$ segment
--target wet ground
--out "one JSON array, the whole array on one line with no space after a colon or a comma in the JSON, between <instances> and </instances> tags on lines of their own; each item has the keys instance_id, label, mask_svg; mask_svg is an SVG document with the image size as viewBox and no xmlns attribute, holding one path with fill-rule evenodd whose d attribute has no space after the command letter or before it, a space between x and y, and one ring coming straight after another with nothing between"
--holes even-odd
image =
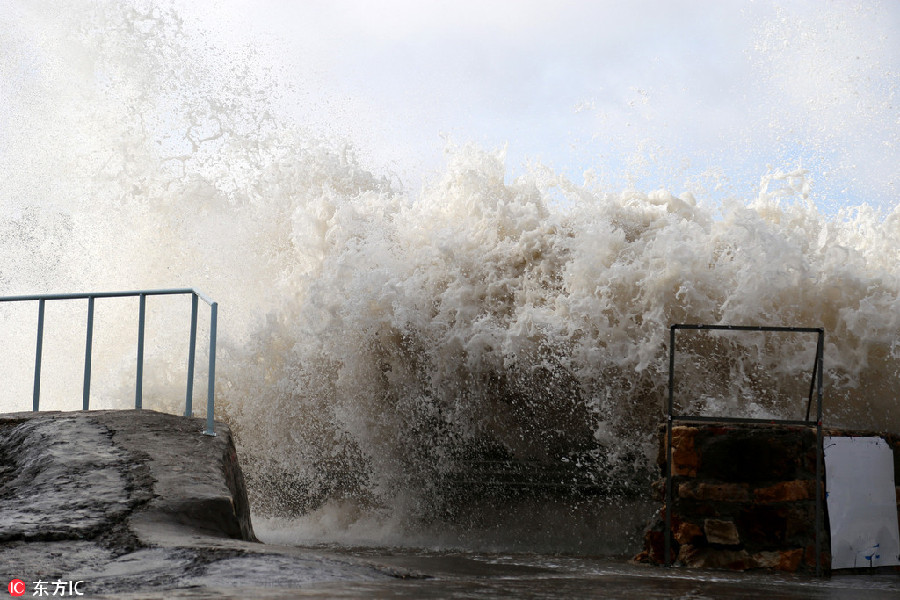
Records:
<instances>
[{"instance_id":1,"label":"wet ground","mask_svg":"<svg viewBox=\"0 0 900 600\"><path fill-rule=\"evenodd\" d=\"M827 579L761 573L735 573L662 568L631 564L626 559L562 557L535 555L502 555L369 550L347 550L351 554L425 575L429 578L390 582L356 582L352 584L324 584L307 588L303 594L320 594L338 598L513 598L760 598L855 598L900 598L900 573L885 573L862 575L835 575Z\"/></svg>"},{"instance_id":2,"label":"wet ground","mask_svg":"<svg viewBox=\"0 0 900 600\"><path fill-rule=\"evenodd\" d=\"M826 579L757 572L741 573L659 568L632 564L626 558L530 553L491 553L300 543L259 543L249 530L245 496L228 488L238 474L226 427L214 439L200 434L201 422L143 411L139 413L98 412L0 416L0 583L24 586L25 596L73 596L76 589L86 598L170 599L175 598L642 598L900 598L900 571L855 575L838 574Z\"/></svg>"},{"instance_id":3,"label":"wet ground","mask_svg":"<svg viewBox=\"0 0 900 600\"><path fill-rule=\"evenodd\" d=\"M197 581L202 587L114 596L118 598L342 598L427 599L523 598L532 599L611 598L633 599L682 598L689 599L718 598L755 599L900 599L900 573L837 574L825 579L758 572L739 573L662 568L631 564L626 559L415 551L406 549L362 548L343 549L331 547L326 551L331 560L343 554L348 560L379 565L379 576L355 578L351 580L311 581L284 588L284 573L279 576L272 572L273 562L260 562L255 571L246 563L235 562L230 570L224 565ZM311 573L316 571L315 565L310 563ZM394 576L383 577L393 569Z\"/></svg>"}]
</instances>

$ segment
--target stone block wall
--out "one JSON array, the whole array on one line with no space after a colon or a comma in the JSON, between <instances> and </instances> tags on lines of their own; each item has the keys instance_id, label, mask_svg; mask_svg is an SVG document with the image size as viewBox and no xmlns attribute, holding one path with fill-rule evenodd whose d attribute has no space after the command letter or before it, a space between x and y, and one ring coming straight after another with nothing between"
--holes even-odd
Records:
<instances>
[{"instance_id":1,"label":"stone block wall","mask_svg":"<svg viewBox=\"0 0 900 600\"><path fill-rule=\"evenodd\" d=\"M816 431L814 427L783 425L692 423L682 423L672 428L673 495L671 560L677 564L689 567L744 570L758 568L792 571L815 572ZM646 530L643 551L636 557L637 561L664 565L665 504ZM900 483L900 436L881 433L829 430L824 431L824 436L882 436L894 449L895 483ZM655 485L655 493L662 503L665 499L666 451L665 429L663 424L659 429L659 463L661 478ZM830 561L827 510L823 492L824 528L822 535L822 565L827 571ZM897 487L898 516L900 512L900 491Z\"/></svg>"}]
</instances>

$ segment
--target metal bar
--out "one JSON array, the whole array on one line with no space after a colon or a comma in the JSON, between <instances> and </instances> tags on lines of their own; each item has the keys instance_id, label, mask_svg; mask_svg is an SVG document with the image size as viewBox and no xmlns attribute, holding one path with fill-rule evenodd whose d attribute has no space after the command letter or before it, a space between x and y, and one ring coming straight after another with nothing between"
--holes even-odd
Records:
<instances>
[{"instance_id":1,"label":"metal bar","mask_svg":"<svg viewBox=\"0 0 900 600\"><path fill-rule=\"evenodd\" d=\"M188 417L192 416L192 403L194 374L197 330L198 306L198 295L192 292L191 299L191 307L192 305L190 332L188 363L187 381L185 403L185 411L184 415Z\"/></svg>"},{"instance_id":2,"label":"metal bar","mask_svg":"<svg viewBox=\"0 0 900 600\"><path fill-rule=\"evenodd\" d=\"M43 334L45 310L45 300L40 298L39 305L35 359L33 391L33 411L39 411L40 389L41 369L41 365L43 338Z\"/></svg>"},{"instance_id":3,"label":"metal bar","mask_svg":"<svg viewBox=\"0 0 900 600\"><path fill-rule=\"evenodd\" d=\"M824 336L824 328L786 327L762 326L718 325L694 324L673 324L671 329L698 330L745 331L799 333L815 333L820 336ZM810 407L815 384L818 366L818 360L814 362L805 422L798 421L777 419L735 419L729 420L724 418L706 419L698 417L691 417L696 420L725 421L732 422L786 424L806 424L810 422L809 417Z\"/></svg>"},{"instance_id":4,"label":"metal bar","mask_svg":"<svg viewBox=\"0 0 900 600\"><path fill-rule=\"evenodd\" d=\"M209 296L198 290L191 288L173 288L171 289L141 290L102 292L47 294L38 294L7 296L0 297L0 302L32 301L45 300L67 300L97 298L137 297L143 294L148 296L155 295L166 295L195 294L201 299L209 305L215 303Z\"/></svg>"},{"instance_id":5,"label":"metal bar","mask_svg":"<svg viewBox=\"0 0 900 600\"><path fill-rule=\"evenodd\" d=\"M207 427L205 433L206 435L215 436L214 421L215 372L216 352L217 320L217 303L213 302L211 305L210 328L209 365L207 399Z\"/></svg>"},{"instance_id":6,"label":"metal bar","mask_svg":"<svg viewBox=\"0 0 900 600\"><path fill-rule=\"evenodd\" d=\"M721 330L744 331L759 331L782 332L819 333L825 331L821 328L787 327L763 326L749 326L727 325L686 324L676 324L671 326L676 329L697 330Z\"/></svg>"},{"instance_id":7,"label":"metal bar","mask_svg":"<svg viewBox=\"0 0 900 600\"><path fill-rule=\"evenodd\" d=\"M135 399L135 409L142 409L142 385L143 369L144 347L145 322L146 310L146 294L140 294L139 307L139 326L138 331L137 354L136 384Z\"/></svg>"},{"instance_id":8,"label":"metal bar","mask_svg":"<svg viewBox=\"0 0 900 600\"><path fill-rule=\"evenodd\" d=\"M824 467L823 462L823 433L822 429L823 411L822 403L823 397L823 377L824 331L820 331L818 336L816 357L817 367L817 416L816 420L817 440L816 489L816 532L815 536L816 558L816 575L820 578L823 574L823 568L821 563L822 547L822 538L824 526L823 488Z\"/></svg>"},{"instance_id":9,"label":"metal bar","mask_svg":"<svg viewBox=\"0 0 900 600\"><path fill-rule=\"evenodd\" d=\"M83 399L83 410L89 410L89 403L91 380L92 338L93 330L94 308L94 296L88 297L88 311L87 316L86 339L84 366Z\"/></svg>"},{"instance_id":10,"label":"metal bar","mask_svg":"<svg viewBox=\"0 0 900 600\"><path fill-rule=\"evenodd\" d=\"M745 424L770 424L791 425L804 426L808 427L812 424L808 421L798 420L772 419L745 418L727 417L719 417L684 415L673 415L671 420L675 421L690 422L707 422Z\"/></svg>"},{"instance_id":11,"label":"metal bar","mask_svg":"<svg viewBox=\"0 0 900 600\"><path fill-rule=\"evenodd\" d=\"M664 540L665 566L671 566L671 517L673 500L672 463L672 423L674 400L674 373L675 339L676 329L673 325L670 329L670 338L668 396L666 426L666 490L665 513L665 535Z\"/></svg>"},{"instance_id":12,"label":"metal bar","mask_svg":"<svg viewBox=\"0 0 900 600\"><path fill-rule=\"evenodd\" d=\"M819 366L818 353L818 341L817 344L817 353L814 362L810 383L810 387L808 396L808 400L805 420L809 421L811 405L816 388L817 375Z\"/></svg>"},{"instance_id":13,"label":"metal bar","mask_svg":"<svg viewBox=\"0 0 900 600\"><path fill-rule=\"evenodd\" d=\"M65 300L97 298L132 297L143 295L173 295L194 293L194 290L190 288L183 288L179 289L140 290L128 291L100 292L78 293L47 294L10 296L0 297L0 302L26 301L47 300ZM205 296L198 294L199 295L206 300Z\"/></svg>"},{"instance_id":14,"label":"metal bar","mask_svg":"<svg viewBox=\"0 0 900 600\"><path fill-rule=\"evenodd\" d=\"M196 289L192 289L191 292L196 295L207 304L211 306L216 303L213 299Z\"/></svg>"}]
</instances>

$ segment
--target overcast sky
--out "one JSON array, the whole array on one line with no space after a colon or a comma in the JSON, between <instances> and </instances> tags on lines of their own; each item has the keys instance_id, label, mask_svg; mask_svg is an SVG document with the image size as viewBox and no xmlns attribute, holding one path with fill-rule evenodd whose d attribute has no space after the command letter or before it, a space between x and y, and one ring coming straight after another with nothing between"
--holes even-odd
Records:
<instances>
[{"instance_id":1,"label":"overcast sky","mask_svg":"<svg viewBox=\"0 0 900 600\"><path fill-rule=\"evenodd\" d=\"M487 149L506 147L511 174L522 172L527 161L538 160L580 183L584 171L591 169L602 183L617 191L633 184L644 191L664 186L676 194L690 189L717 199L729 196L751 197L767 168L810 168L817 203L836 206L867 201L884 209L896 206L900 172L900 2L752 1L567 1L552 0L352 1L222 0L200 3L183 1L182 11L216 43L252 47L290 89L281 108L302 124L351 140L371 167L394 172L412 189L441 167L445 143L477 142Z\"/></svg>"}]
</instances>

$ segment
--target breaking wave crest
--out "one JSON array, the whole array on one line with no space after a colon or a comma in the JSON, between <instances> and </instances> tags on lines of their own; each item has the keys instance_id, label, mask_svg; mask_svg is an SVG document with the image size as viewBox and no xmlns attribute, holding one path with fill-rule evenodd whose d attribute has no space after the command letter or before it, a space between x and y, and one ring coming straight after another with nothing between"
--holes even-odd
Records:
<instances>
[{"instance_id":1,"label":"breaking wave crest","mask_svg":"<svg viewBox=\"0 0 900 600\"><path fill-rule=\"evenodd\" d=\"M175 12L152 3L117 3L69 9L64 20L46 6L18 16L32 28L2 27L11 60L0 68L12 95L0 196L6 218L0 228L3 293L194 285L209 292L222 306L218 395L221 414L237 432L256 510L265 515L343 514L382 515L380 523L402 521L406 532L437 522L474 523L470 506L481 506L476 526L503 516L484 509L496 495L546 500L564 514L591 497L613 504L648 495L667 382L669 325L676 323L825 327L825 420L834 425L900 430L895 391L900 383L900 208L884 214L864 205L829 214L819 211L803 169L766 172L755 197L718 203L668 191L608 190L589 180L579 184L537 163L513 177L502 153L467 145L448 147L446 167L416 194L365 166L348 143L317 135L277 115L270 102L279 91L250 56L228 56L194 38ZM694 411L798 418L804 409L815 341L801 336L699 334L680 345L678 399ZM146 394L177 401L182 357L147 350L164 374L145 385ZM112 398L127 386L114 380L105 394ZM161 349L181 343L163 338Z\"/></svg>"}]
</instances>

